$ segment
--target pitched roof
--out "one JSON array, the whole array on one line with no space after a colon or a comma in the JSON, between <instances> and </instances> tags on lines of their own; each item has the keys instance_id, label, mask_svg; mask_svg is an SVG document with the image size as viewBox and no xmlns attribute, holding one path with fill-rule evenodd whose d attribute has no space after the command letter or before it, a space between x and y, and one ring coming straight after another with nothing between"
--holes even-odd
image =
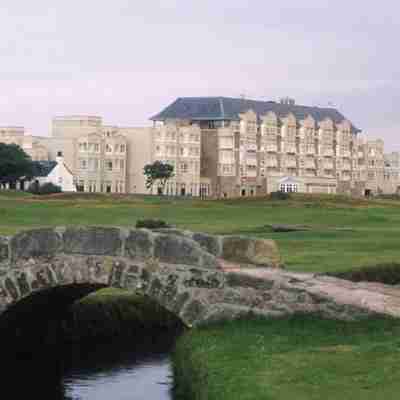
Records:
<instances>
[{"instance_id":1,"label":"pitched roof","mask_svg":"<svg viewBox=\"0 0 400 400\"><path fill-rule=\"evenodd\" d=\"M283 104L272 101L263 101L237 98L217 97L183 97L176 100L162 111L150 119L154 121L164 121L168 119L186 119L198 121L205 120L239 120L239 114L247 111L251 109L257 114L259 118L271 111L277 114L278 118L285 118L289 113L293 113L298 120L304 120L309 114L313 117L315 121L321 121L329 117L335 123L340 123L346 119L339 111L333 108L325 108L305 106L293 104ZM352 129L357 132L361 132L353 124Z\"/></svg>"},{"instance_id":2,"label":"pitched roof","mask_svg":"<svg viewBox=\"0 0 400 400\"><path fill-rule=\"evenodd\" d=\"M57 163L56 161L33 161L33 176L36 177L47 177L55 167L56 167Z\"/></svg>"}]
</instances>

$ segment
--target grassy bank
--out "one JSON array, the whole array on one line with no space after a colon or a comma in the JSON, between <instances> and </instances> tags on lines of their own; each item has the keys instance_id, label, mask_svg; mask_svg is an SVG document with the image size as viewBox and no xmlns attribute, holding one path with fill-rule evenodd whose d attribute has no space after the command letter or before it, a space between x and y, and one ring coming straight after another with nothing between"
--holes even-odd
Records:
<instances>
[{"instance_id":1,"label":"grassy bank","mask_svg":"<svg viewBox=\"0 0 400 400\"><path fill-rule=\"evenodd\" d=\"M92 339L124 337L141 337L147 332L153 335L158 334L162 331L176 331L182 328L181 322L171 313L166 310L153 300L145 296L135 294L130 291L112 288L105 288L95 292L74 303L69 312L67 317L63 322L63 333L65 341L73 341L80 342Z\"/></svg>"},{"instance_id":2,"label":"grassy bank","mask_svg":"<svg viewBox=\"0 0 400 400\"><path fill-rule=\"evenodd\" d=\"M286 265L290 270L317 272L328 272L343 271L364 266L371 266L396 262L400 259L400 247L397 242L400 232L400 200L358 200L340 196L314 196L298 195L287 201L270 200L266 198L260 199L205 201L194 199L176 199L144 196L85 194L38 196L0 192L0 234L9 235L22 230L46 226L69 225L101 225L134 226L138 219L149 218L162 219L181 228L214 233L250 235L274 239L278 242ZM271 230L270 224L296 224L309 226L309 230L301 232L276 233Z\"/></svg>"},{"instance_id":3,"label":"grassy bank","mask_svg":"<svg viewBox=\"0 0 400 400\"><path fill-rule=\"evenodd\" d=\"M179 339L174 356L174 370L177 387L176 391L178 400L342 400L376 400L380 399L391 400L398 399L400 388L400 371L398 367L400 360L400 321L384 319L368 320L355 323L331 321L310 317L297 317L288 319L271 321L267 320L237 321L190 331Z\"/></svg>"}]
</instances>

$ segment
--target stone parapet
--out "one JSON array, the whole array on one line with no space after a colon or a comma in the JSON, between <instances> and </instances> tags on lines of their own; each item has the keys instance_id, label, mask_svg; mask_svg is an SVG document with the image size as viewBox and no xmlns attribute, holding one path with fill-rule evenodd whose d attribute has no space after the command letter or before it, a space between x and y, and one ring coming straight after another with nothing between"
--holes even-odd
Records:
<instances>
[{"instance_id":1,"label":"stone parapet","mask_svg":"<svg viewBox=\"0 0 400 400\"><path fill-rule=\"evenodd\" d=\"M8 246L0 243L2 251L0 257L10 257L11 263L15 264L18 260L58 254L84 255L125 256L131 258L147 259L152 258L164 263L188 265L214 269L221 267L220 259L241 263L241 267L247 264L272 267L281 267L280 253L276 244L273 240L258 239L236 236L219 236L202 233L194 233L187 231L175 229L166 229L155 231L144 229L136 229L92 226L94 227L70 227L44 228L18 233L10 239L10 254L8 254ZM8 242L4 239L4 243Z\"/></svg>"}]
</instances>

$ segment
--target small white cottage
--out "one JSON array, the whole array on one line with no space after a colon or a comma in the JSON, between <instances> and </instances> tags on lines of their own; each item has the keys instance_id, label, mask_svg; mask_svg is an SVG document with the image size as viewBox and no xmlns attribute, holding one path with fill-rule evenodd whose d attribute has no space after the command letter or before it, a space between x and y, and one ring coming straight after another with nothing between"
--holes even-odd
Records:
<instances>
[{"instance_id":1,"label":"small white cottage","mask_svg":"<svg viewBox=\"0 0 400 400\"><path fill-rule=\"evenodd\" d=\"M61 152L58 152L57 156L55 161L33 161L35 171L35 175L31 182L36 182L40 185L47 183L52 183L60 187L63 192L77 192L76 186L74 182L74 176L72 172L65 163Z\"/></svg>"}]
</instances>

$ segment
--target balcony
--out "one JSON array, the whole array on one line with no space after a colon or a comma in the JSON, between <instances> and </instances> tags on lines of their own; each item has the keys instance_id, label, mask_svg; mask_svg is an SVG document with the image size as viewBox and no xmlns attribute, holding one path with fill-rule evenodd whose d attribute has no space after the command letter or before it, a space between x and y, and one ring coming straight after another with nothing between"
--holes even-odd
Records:
<instances>
[{"instance_id":1,"label":"balcony","mask_svg":"<svg viewBox=\"0 0 400 400\"><path fill-rule=\"evenodd\" d=\"M297 162L294 160L286 160L285 165L288 168L297 168Z\"/></svg>"},{"instance_id":2,"label":"balcony","mask_svg":"<svg viewBox=\"0 0 400 400\"><path fill-rule=\"evenodd\" d=\"M351 164L349 163L343 163L342 170L345 171L351 171Z\"/></svg>"},{"instance_id":3,"label":"balcony","mask_svg":"<svg viewBox=\"0 0 400 400\"><path fill-rule=\"evenodd\" d=\"M257 166L257 158L255 157L247 157L246 160L246 165L255 166Z\"/></svg>"},{"instance_id":4,"label":"balcony","mask_svg":"<svg viewBox=\"0 0 400 400\"><path fill-rule=\"evenodd\" d=\"M333 149L326 149L324 150L323 151L323 155L326 156L330 156L330 157L334 155L334 153Z\"/></svg>"},{"instance_id":5,"label":"balcony","mask_svg":"<svg viewBox=\"0 0 400 400\"><path fill-rule=\"evenodd\" d=\"M286 153L295 154L296 152L296 146L290 145L285 145L285 147L284 148Z\"/></svg>"},{"instance_id":6,"label":"balcony","mask_svg":"<svg viewBox=\"0 0 400 400\"><path fill-rule=\"evenodd\" d=\"M346 150L342 152L342 157L348 158L351 157L351 152L347 150Z\"/></svg>"},{"instance_id":7,"label":"balcony","mask_svg":"<svg viewBox=\"0 0 400 400\"><path fill-rule=\"evenodd\" d=\"M335 169L334 168L334 164L333 162L329 162L325 161L323 164L324 169L329 170Z\"/></svg>"},{"instance_id":8,"label":"balcony","mask_svg":"<svg viewBox=\"0 0 400 400\"><path fill-rule=\"evenodd\" d=\"M266 147L266 152L277 152L278 150L278 149L277 145L268 144Z\"/></svg>"},{"instance_id":9,"label":"balcony","mask_svg":"<svg viewBox=\"0 0 400 400\"><path fill-rule=\"evenodd\" d=\"M306 152L306 154L310 155L314 155L315 153L315 148L308 148Z\"/></svg>"},{"instance_id":10,"label":"balcony","mask_svg":"<svg viewBox=\"0 0 400 400\"><path fill-rule=\"evenodd\" d=\"M307 161L305 164L305 168L308 169L316 169L316 165L314 161Z\"/></svg>"},{"instance_id":11,"label":"balcony","mask_svg":"<svg viewBox=\"0 0 400 400\"><path fill-rule=\"evenodd\" d=\"M278 167L278 164L277 160L267 160L266 162L266 166L270 168Z\"/></svg>"}]
</instances>

